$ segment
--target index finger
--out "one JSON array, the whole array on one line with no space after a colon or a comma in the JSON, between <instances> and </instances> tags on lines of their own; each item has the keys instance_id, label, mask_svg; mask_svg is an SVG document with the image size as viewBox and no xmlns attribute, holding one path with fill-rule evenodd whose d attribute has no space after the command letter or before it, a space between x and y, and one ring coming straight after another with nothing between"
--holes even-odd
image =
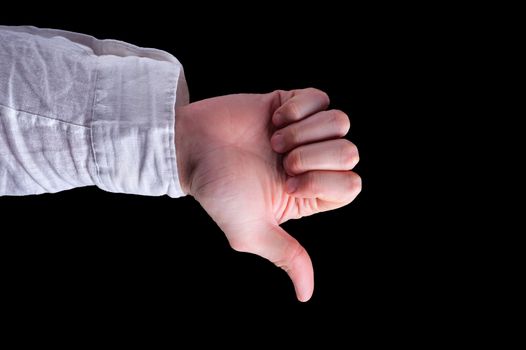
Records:
<instances>
[{"instance_id":1,"label":"index finger","mask_svg":"<svg viewBox=\"0 0 526 350\"><path fill-rule=\"evenodd\" d=\"M309 88L305 89L292 91L289 98L282 102L282 104L275 112L272 119L274 125L278 127L282 127L305 118L317 112L324 110L328 107L330 101L328 95L323 91L313 88Z\"/></svg>"}]
</instances>

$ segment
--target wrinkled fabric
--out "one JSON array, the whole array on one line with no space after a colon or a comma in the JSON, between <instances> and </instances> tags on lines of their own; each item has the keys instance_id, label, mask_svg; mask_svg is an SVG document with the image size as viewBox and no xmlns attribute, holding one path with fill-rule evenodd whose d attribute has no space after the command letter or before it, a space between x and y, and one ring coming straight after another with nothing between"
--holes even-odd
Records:
<instances>
[{"instance_id":1,"label":"wrinkled fabric","mask_svg":"<svg viewBox=\"0 0 526 350\"><path fill-rule=\"evenodd\" d=\"M99 40L83 34L31 27L12 27L0 26L0 195L23 195L56 192L77 187L95 185L106 191L147 195L168 195L175 198L183 195L178 176L174 134L175 106L188 103L188 94L182 66L174 56L160 50L140 48L126 43L113 40Z\"/></svg>"}]
</instances>

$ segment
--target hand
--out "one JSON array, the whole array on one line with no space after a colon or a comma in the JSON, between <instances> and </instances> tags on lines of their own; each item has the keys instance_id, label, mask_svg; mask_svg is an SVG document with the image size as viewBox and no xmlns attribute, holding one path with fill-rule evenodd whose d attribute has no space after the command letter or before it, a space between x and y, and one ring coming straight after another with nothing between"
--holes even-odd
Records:
<instances>
[{"instance_id":1,"label":"hand","mask_svg":"<svg viewBox=\"0 0 526 350\"><path fill-rule=\"evenodd\" d=\"M262 256L285 270L293 281L298 299L303 302L310 299L314 286L312 263L305 249L279 226L283 222L320 212L335 209L351 202L361 190L361 179L356 173L349 171L358 163L358 150L352 143L342 138L349 130L349 119L344 113L336 110L323 111L328 107L329 100L326 94L318 90L310 89L287 91L277 91L267 94L243 94L218 97L193 103L176 110L176 146L180 179L184 191L195 197L226 235L233 249Z\"/></svg>"}]
</instances>

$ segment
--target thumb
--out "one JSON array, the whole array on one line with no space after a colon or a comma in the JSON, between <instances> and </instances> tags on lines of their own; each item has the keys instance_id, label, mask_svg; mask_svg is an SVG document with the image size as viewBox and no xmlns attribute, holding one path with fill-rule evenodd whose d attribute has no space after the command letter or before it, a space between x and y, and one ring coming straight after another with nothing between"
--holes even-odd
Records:
<instances>
[{"instance_id":1,"label":"thumb","mask_svg":"<svg viewBox=\"0 0 526 350\"><path fill-rule=\"evenodd\" d=\"M279 226L274 224L267 224L260 234L255 235L258 239L252 239L250 244L244 244L242 249L238 249L234 245L234 249L256 254L269 260L279 267L286 271L293 283L298 300L302 302L308 301L312 297L314 286L314 276L312 262L307 252L300 243Z\"/></svg>"}]
</instances>

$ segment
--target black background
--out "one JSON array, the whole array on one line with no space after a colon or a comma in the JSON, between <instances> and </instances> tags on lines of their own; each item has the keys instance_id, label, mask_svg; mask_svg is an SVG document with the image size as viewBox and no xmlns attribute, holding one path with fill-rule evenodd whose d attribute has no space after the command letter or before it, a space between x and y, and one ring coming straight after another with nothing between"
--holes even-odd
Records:
<instances>
[{"instance_id":1,"label":"black background","mask_svg":"<svg viewBox=\"0 0 526 350\"><path fill-rule=\"evenodd\" d=\"M196 324L209 320L212 313L220 323L224 314L243 321L248 313L278 323L300 314L308 323L340 326L342 332L371 329L381 324L418 326L418 320L446 307L450 290L437 282L442 278L431 258L443 238L433 233L441 224L440 218L422 223L432 212L426 201L436 192L434 184L423 180L429 170L425 165L426 153L418 147L420 137L403 130L407 126L424 124L413 116L418 113L419 78L410 73L428 53L422 43L426 38L415 37L415 28L391 16L389 8L365 11L321 6L286 11L278 6L247 6L241 10L227 7L165 11L161 9L135 10L127 14L118 11L79 9L66 14L32 13L3 15L2 24L24 24L83 32L102 39L111 38L165 50L175 55L184 66L192 101L224 94L242 92L264 92L313 86L328 92L332 102L331 106L349 113L352 126L348 137L359 147L361 160L356 170L363 178L363 191L352 204L339 210L287 223L283 226L307 248L314 262L316 283L313 299L304 305L296 301L292 286L286 274L259 257L232 252L220 230L192 198L171 199L107 193L95 188L82 188L56 194L0 198L5 275L4 287L12 296L12 305L41 315L58 314L65 318L94 317L102 324L149 322L171 328L173 323L157 323L159 319L196 318ZM409 172L409 158L423 160ZM209 312L218 308L230 310L228 314ZM407 49L421 48L408 55Z\"/></svg>"}]
</instances>

